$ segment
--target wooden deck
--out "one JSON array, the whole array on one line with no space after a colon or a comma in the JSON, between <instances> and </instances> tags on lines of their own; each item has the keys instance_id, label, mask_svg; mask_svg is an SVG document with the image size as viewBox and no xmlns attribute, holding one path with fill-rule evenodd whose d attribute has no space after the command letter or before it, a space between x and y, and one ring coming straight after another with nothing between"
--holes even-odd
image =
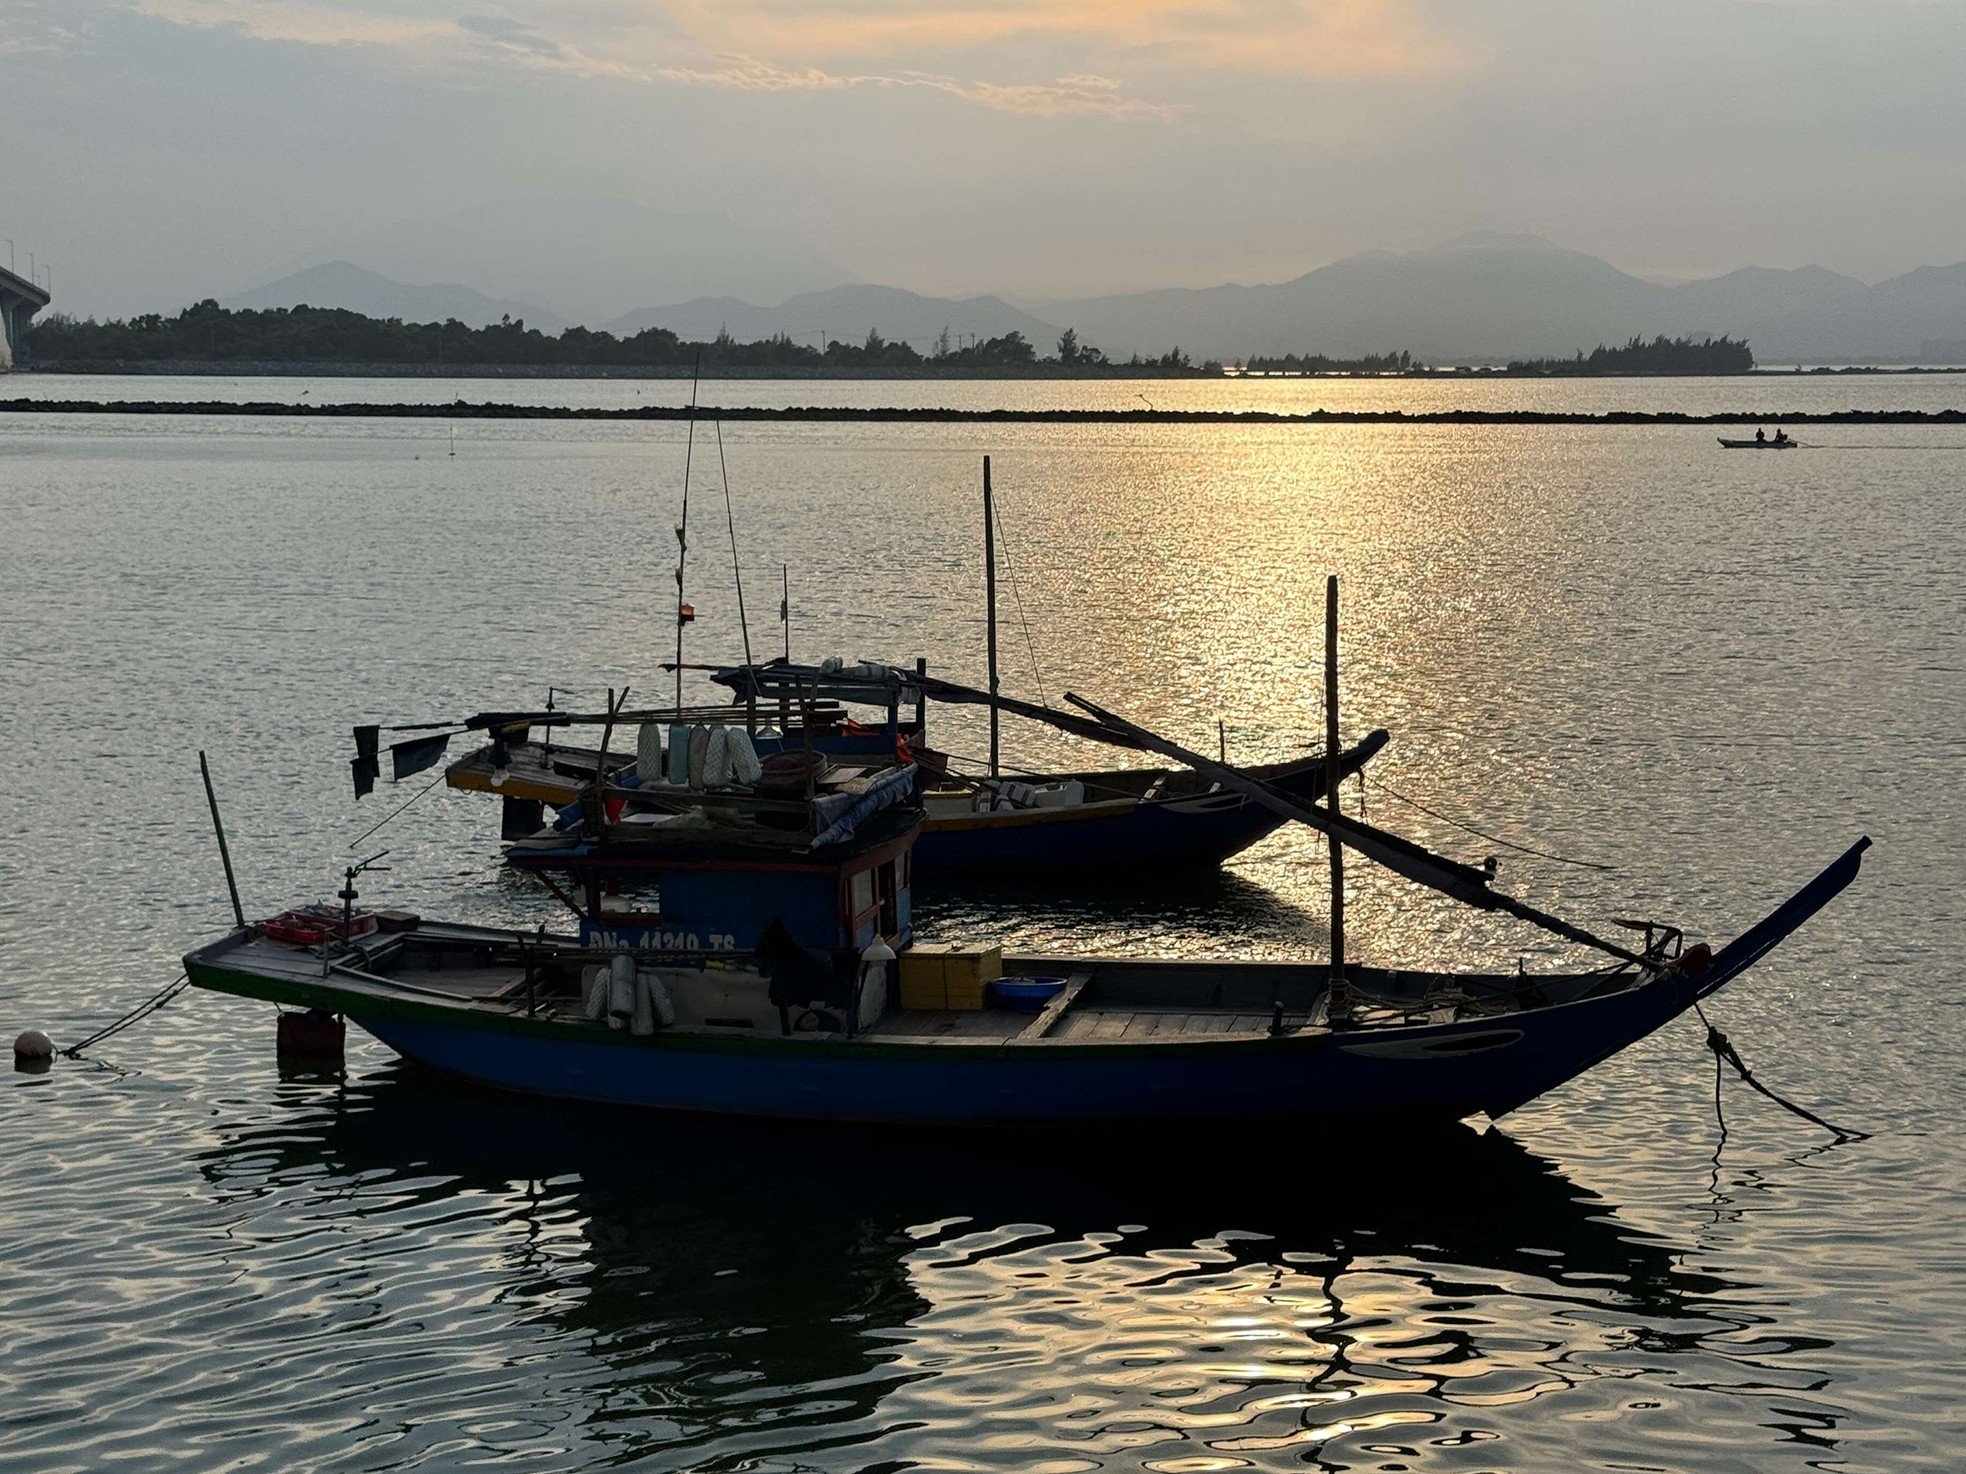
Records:
<instances>
[{"instance_id":1,"label":"wooden deck","mask_svg":"<svg viewBox=\"0 0 1966 1474\"><path fill-rule=\"evenodd\" d=\"M896 1011L883 1016L863 1037L968 1043L1093 1044L1155 1041L1164 1043L1180 1038L1219 1038L1239 1035L1268 1036L1272 1019L1268 1014L1089 1007L1064 1013L1040 1038L1025 1037L1037 1015L994 1009L967 1011ZM1306 1021L1302 1015L1286 1016L1286 1023L1301 1027Z\"/></svg>"}]
</instances>

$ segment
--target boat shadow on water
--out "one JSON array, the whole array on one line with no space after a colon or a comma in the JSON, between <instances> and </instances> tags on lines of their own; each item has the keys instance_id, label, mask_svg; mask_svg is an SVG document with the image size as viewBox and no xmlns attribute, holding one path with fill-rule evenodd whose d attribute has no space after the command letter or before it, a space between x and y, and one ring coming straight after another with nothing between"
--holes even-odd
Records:
<instances>
[{"instance_id":1,"label":"boat shadow on water","mask_svg":"<svg viewBox=\"0 0 1966 1474\"><path fill-rule=\"evenodd\" d=\"M670 1117L513 1099L391 1064L334 1092L289 1088L284 1109L232 1133L201 1165L220 1193L252 1197L284 1181L357 1184L413 1223L449 1224L465 1203L500 1220L492 1272L540 1330L581 1350L594 1435L625 1457L689 1450L690 1467L733 1467L759 1451L889 1444L939 1393L914 1385L1001 1374L1002 1347L1055 1341L1031 1367L1067 1366L1114 1419L1153 1409L1178 1386L1263 1402L1282 1397L1298 1432L1331 1414L1328 1402L1385 1396L1438 1401L1424 1421L1451 1424L1470 1368L1495 1365L1526 1401L1596 1375L1553 1341L1532 1351L1506 1319L1526 1296L1542 1316L1606 1316L1667 1357L1652 1327L1697 1340L1739 1329L1714 1302L1745 1287L1683 1266L1684 1248L1621 1221L1616 1209L1502 1132L1453 1127L1366 1133L1356 1147L1314 1145L1287 1133L948 1133ZM1242 1346L1223 1328L1240 1315L1275 1318L1282 1333L1271 1346ZM1066 1434L1063 1406L1027 1408L1036 1438ZM1112 1351L1143 1337L1160 1345L1145 1373Z\"/></svg>"}]
</instances>

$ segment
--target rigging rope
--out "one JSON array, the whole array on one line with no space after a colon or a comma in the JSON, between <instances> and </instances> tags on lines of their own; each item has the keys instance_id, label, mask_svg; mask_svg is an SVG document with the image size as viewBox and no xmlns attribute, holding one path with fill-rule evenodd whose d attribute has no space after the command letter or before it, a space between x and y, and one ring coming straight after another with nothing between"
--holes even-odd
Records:
<instances>
[{"instance_id":1,"label":"rigging rope","mask_svg":"<svg viewBox=\"0 0 1966 1474\"><path fill-rule=\"evenodd\" d=\"M1707 1017L1699 1003L1694 1002L1694 1010L1707 1030L1706 1045L1715 1055L1715 1105L1722 1132L1726 1129L1720 1106L1721 1063L1724 1059L1751 1088L1795 1115L1829 1132L1841 1143L1868 1139L1868 1133L1837 1126L1780 1095L1756 1079L1726 1035L1716 1028Z\"/></svg>"},{"instance_id":2,"label":"rigging rope","mask_svg":"<svg viewBox=\"0 0 1966 1474\"><path fill-rule=\"evenodd\" d=\"M1369 782L1388 796L1456 828L1508 849L1572 866L1610 872L1615 866L1572 858L1520 844L1489 833L1430 807L1394 788L1374 775ZM1368 781L1366 771L1362 768L1358 771L1362 787Z\"/></svg>"},{"instance_id":3,"label":"rigging rope","mask_svg":"<svg viewBox=\"0 0 1966 1474\"><path fill-rule=\"evenodd\" d=\"M748 621L741 580L741 572L728 475L721 432L721 417L715 421L717 447L725 501L733 564L733 574L746 666L751 666L753 662L748 630Z\"/></svg>"},{"instance_id":4,"label":"rigging rope","mask_svg":"<svg viewBox=\"0 0 1966 1474\"><path fill-rule=\"evenodd\" d=\"M78 1058L82 1051L130 1026L149 1014L163 1008L189 984L188 976L181 973L174 982L120 1018L75 1044L62 1049L60 1053L67 1058Z\"/></svg>"},{"instance_id":5,"label":"rigging rope","mask_svg":"<svg viewBox=\"0 0 1966 1474\"><path fill-rule=\"evenodd\" d=\"M1027 651L1042 704L1049 705L1030 629L1021 598L1021 590L1009 552L1008 542L1001 511L1001 496L995 499L993 513L997 526L998 541L1003 551L1003 561L1010 583L1027 647Z\"/></svg>"},{"instance_id":6,"label":"rigging rope","mask_svg":"<svg viewBox=\"0 0 1966 1474\"><path fill-rule=\"evenodd\" d=\"M417 793L396 808L350 843L346 848L352 850L358 847L367 839L445 780L449 773L443 773Z\"/></svg>"}]
</instances>

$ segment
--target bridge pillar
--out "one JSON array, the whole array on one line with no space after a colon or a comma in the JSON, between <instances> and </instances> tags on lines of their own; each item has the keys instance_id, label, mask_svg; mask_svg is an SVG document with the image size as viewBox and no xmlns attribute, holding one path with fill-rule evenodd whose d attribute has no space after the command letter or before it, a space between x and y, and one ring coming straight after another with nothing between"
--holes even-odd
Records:
<instances>
[{"instance_id":1,"label":"bridge pillar","mask_svg":"<svg viewBox=\"0 0 1966 1474\"><path fill-rule=\"evenodd\" d=\"M26 336L32 317L50 302L50 295L39 286L5 269L0 269L0 372L4 372L25 361Z\"/></svg>"}]
</instances>

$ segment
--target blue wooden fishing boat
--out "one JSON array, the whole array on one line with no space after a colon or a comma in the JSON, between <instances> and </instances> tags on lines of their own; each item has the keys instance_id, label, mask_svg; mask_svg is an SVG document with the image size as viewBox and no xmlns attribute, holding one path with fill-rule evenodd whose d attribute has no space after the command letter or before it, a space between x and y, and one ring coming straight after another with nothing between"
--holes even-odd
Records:
<instances>
[{"instance_id":1,"label":"blue wooden fishing boat","mask_svg":"<svg viewBox=\"0 0 1966 1474\"><path fill-rule=\"evenodd\" d=\"M1788 900L1718 951L1682 947L1678 932L1660 928L1630 960L1595 970L1527 976L1351 968L1344 978L1351 1002L1334 1018L1329 966L1236 962L1171 962L1044 956L1003 958L1005 970L1067 977L1066 987L1039 1016L1001 1008L890 1007L885 959L842 968L794 943L736 955L608 948L573 939L396 917L374 933L310 946L273 940L253 926L189 953L184 967L195 986L344 1016L414 1062L489 1087L600 1103L747 1115L910 1124L974 1124L1352 1116L1448 1119L1506 1115L1641 1039L1738 976L1852 882L1868 841L1859 841ZM595 970L607 968L611 993L599 1015L592 1006ZM659 1010L644 1001L659 984L670 1022L641 1029Z\"/></svg>"}]
</instances>

